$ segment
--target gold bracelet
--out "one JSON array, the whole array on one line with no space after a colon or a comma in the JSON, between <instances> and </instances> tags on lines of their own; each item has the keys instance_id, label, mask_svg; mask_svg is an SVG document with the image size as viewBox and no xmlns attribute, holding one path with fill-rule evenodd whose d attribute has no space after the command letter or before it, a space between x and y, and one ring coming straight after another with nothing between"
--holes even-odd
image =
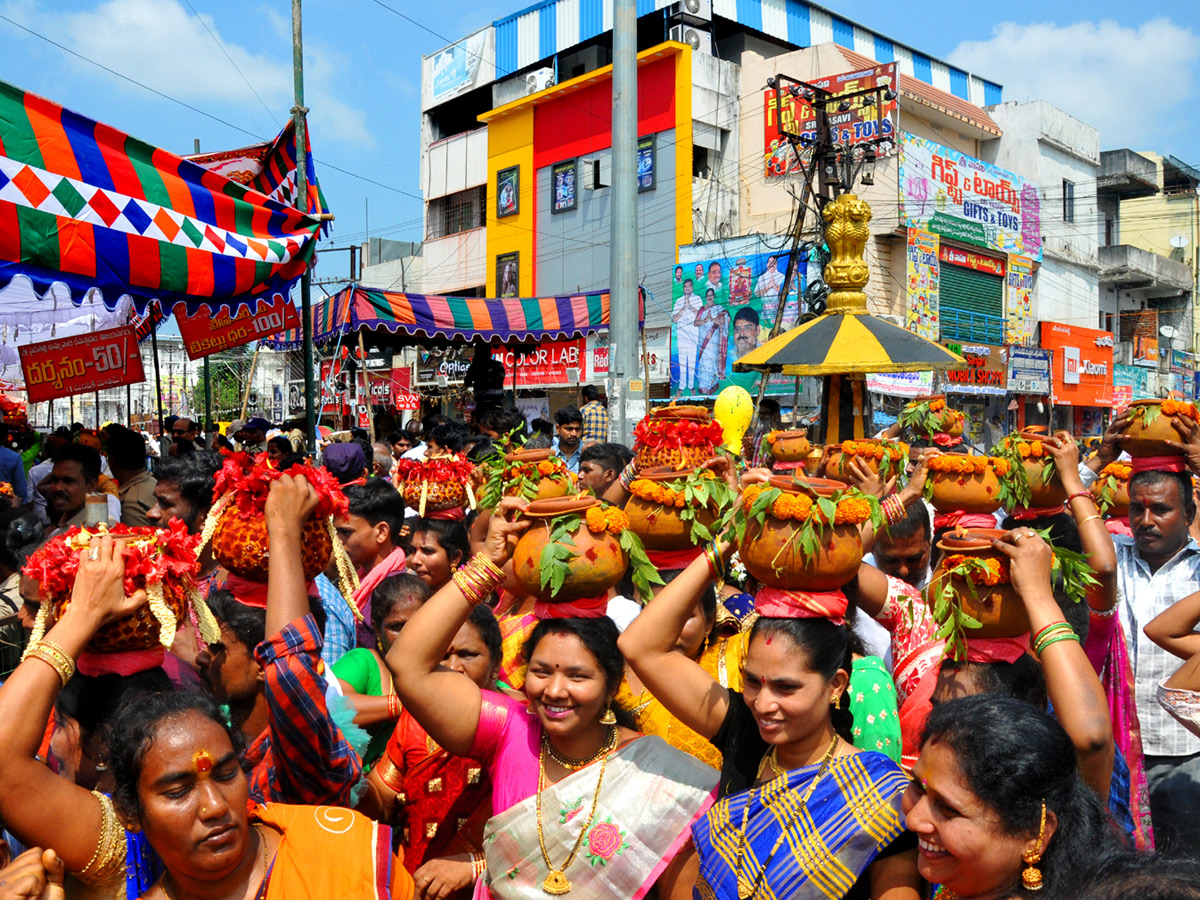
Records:
<instances>
[{"instance_id":1,"label":"gold bracelet","mask_svg":"<svg viewBox=\"0 0 1200 900\"><path fill-rule=\"evenodd\" d=\"M23 655L22 660L32 657L41 661L52 667L59 676L64 688L76 671L74 659L61 646L46 640L40 640L33 643L28 647Z\"/></svg>"},{"instance_id":2,"label":"gold bracelet","mask_svg":"<svg viewBox=\"0 0 1200 900\"><path fill-rule=\"evenodd\" d=\"M504 577L503 569L498 566L488 557L482 553L477 553L473 556L472 561L478 561L479 565L494 577L502 581Z\"/></svg>"},{"instance_id":3,"label":"gold bracelet","mask_svg":"<svg viewBox=\"0 0 1200 900\"><path fill-rule=\"evenodd\" d=\"M91 791L101 804L101 823L97 846L87 865L75 875L82 882L89 885L103 885L125 875L126 849L125 831L118 819L111 799L98 791Z\"/></svg>"},{"instance_id":4,"label":"gold bracelet","mask_svg":"<svg viewBox=\"0 0 1200 900\"><path fill-rule=\"evenodd\" d=\"M473 880L477 880L482 876L486 869L486 859L484 855L481 851L471 851L473 874Z\"/></svg>"},{"instance_id":5,"label":"gold bracelet","mask_svg":"<svg viewBox=\"0 0 1200 900\"><path fill-rule=\"evenodd\" d=\"M503 571L481 553L476 553L466 564L458 569L452 576L453 580L471 605L479 605L497 589L504 580Z\"/></svg>"},{"instance_id":6,"label":"gold bracelet","mask_svg":"<svg viewBox=\"0 0 1200 900\"><path fill-rule=\"evenodd\" d=\"M1077 527L1090 521L1094 519L1100 519L1103 517L1098 513L1087 517L1080 521L1077 525Z\"/></svg>"}]
</instances>

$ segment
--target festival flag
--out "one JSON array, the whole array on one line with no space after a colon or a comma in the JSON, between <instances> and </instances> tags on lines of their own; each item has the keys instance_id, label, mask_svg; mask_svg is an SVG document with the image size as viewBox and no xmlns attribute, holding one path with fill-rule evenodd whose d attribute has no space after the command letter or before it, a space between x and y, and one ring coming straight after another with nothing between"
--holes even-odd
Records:
<instances>
[{"instance_id":1,"label":"festival flag","mask_svg":"<svg viewBox=\"0 0 1200 900\"><path fill-rule=\"evenodd\" d=\"M319 222L282 201L34 95L0 81L0 288L19 275L26 275L40 292L57 282L69 287L73 303L80 303L89 289L98 288L110 310L127 294L140 314L156 299L164 310L181 303L190 311L227 308L231 313L279 295L286 296L312 260Z\"/></svg>"}]
</instances>

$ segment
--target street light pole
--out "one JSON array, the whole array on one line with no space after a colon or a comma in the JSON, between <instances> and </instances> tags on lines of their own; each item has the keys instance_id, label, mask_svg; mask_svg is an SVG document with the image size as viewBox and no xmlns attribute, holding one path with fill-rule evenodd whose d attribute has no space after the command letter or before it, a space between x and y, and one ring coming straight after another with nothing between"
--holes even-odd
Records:
<instances>
[{"instance_id":1,"label":"street light pole","mask_svg":"<svg viewBox=\"0 0 1200 900\"><path fill-rule=\"evenodd\" d=\"M610 368L608 398L616 428L615 440L627 446L632 445L632 424L630 414L631 382L638 381L638 324L639 320L637 190L637 23L636 0L614 0L612 103L612 212L610 238ZM645 406L647 385L642 383L642 399Z\"/></svg>"},{"instance_id":2,"label":"street light pole","mask_svg":"<svg viewBox=\"0 0 1200 900\"><path fill-rule=\"evenodd\" d=\"M301 0L292 0L294 93L295 103L292 110L297 156L297 198L296 207L303 212L307 212L307 167L308 151L306 137L306 109L304 105L302 23ZM306 439L309 451L316 451L316 416L314 392L312 328L311 313L311 265L306 267L301 279L301 323L305 388Z\"/></svg>"}]
</instances>

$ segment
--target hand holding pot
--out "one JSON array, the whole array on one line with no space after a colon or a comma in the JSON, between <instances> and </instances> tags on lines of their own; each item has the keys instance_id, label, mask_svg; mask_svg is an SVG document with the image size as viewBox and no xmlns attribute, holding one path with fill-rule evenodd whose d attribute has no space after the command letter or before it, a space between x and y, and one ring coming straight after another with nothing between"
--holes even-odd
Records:
<instances>
[{"instance_id":1,"label":"hand holding pot","mask_svg":"<svg viewBox=\"0 0 1200 900\"><path fill-rule=\"evenodd\" d=\"M872 472L858 457L851 457L845 467L846 473L852 485L864 493L876 496L881 499L893 492L898 479L898 475L893 476L885 481L880 473Z\"/></svg>"},{"instance_id":2,"label":"hand holding pot","mask_svg":"<svg viewBox=\"0 0 1200 900\"><path fill-rule=\"evenodd\" d=\"M900 497L906 508L910 506L923 496L925 485L929 472L929 461L943 452L935 448L927 448L921 452L917 460L915 467L906 484L900 491Z\"/></svg>"},{"instance_id":3,"label":"hand holding pot","mask_svg":"<svg viewBox=\"0 0 1200 900\"><path fill-rule=\"evenodd\" d=\"M501 499L489 520L487 533L480 551L498 566L503 566L511 557L518 539L529 528L530 520L523 518L510 519L510 514L523 512L528 506L528 501L515 497L506 497Z\"/></svg>"},{"instance_id":4,"label":"hand holding pot","mask_svg":"<svg viewBox=\"0 0 1200 900\"><path fill-rule=\"evenodd\" d=\"M80 564L66 612L84 616L97 628L129 616L148 601L148 594L140 589L127 599L124 590L125 561L123 557L124 541L114 541L111 535L91 539L90 548L80 551Z\"/></svg>"},{"instance_id":5,"label":"hand holding pot","mask_svg":"<svg viewBox=\"0 0 1200 900\"><path fill-rule=\"evenodd\" d=\"M774 475L770 469L761 467L748 469L742 474L740 481L740 491L748 487L755 484L767 484Z\"/></svg>"},{"instance_id":6,"label":"hand holding pot","mask_svg":"<svg viewBox=\"0 0 1200 900\"><path fill-rule=\"evenodd\" d=\"M737 469L730 457L722 455L711 458L701 465L700 470L710 470L719 477L724 479L731 490L735 493L740 490Z\"/></svg>"},{"instance_id":7,"label":"hand holding pot","mask_svg":"<svg viewBox=\"0 0 1200 900\"><path fill-rule=\"evenodd\" d=\"M1200 423L1191 420L1180 416L1176 416L1171 419L1173 425L1181 437L1181 441L1166 441L1168 445L1185 456L1189 467L1193 473L1200 473Z\"/></svg>"},{"instance_id":8,"label":"hand holding pot","mask_svg":"<svg viewBox=\"0 0 1200 900\"><path fill-rule=\"evenodd\" d=\"M264 516L270 530L281 526L294 528L299 533L318 505L319 497L310 483L301 475L293 476L285 473L271 485L264 507Z\"/></svg>"},{"instance_id":9,"label":"hand holding pot","mask_svg":"<svg viewBox=\"0 0 1200 900\"><path fill-rule=\"evenodd\" d=\"M1080 458L1078 444L1070 433L1063 431L1056 431L1052 437L1042 441L1043 450L1054 459L1056 474L1069 494L1084 490L1078 471Z\"/></svg>"},{"instance_id":10,"label":"hand holding pot","mask_svg":"<svg viewBox=\"0 0 1200 900\"><path fill-rule=\"evenodd\" d=\"M1130 424L1131 419L1128 409L1111 422L1104 432L1099 446L1096 452L1102 467L1115 461L1121 453L1121 443L1128 439L1124 432L1125 428Z\"/></svg>"},{"instance_id":11,"label":"hand holding pot","mask_svg":"<svg viewBox=\"0 0 1200 900\"><path fill-rule=\"evenodd\" d=\"M993 547L1008 557L1010 583L1029 611L1031 601L1048 599L1053 603L1051 579L1053 555L1051 546L1033 529L1022 527L1013 530L993 542Z\"/></svg>"}]
</instances>

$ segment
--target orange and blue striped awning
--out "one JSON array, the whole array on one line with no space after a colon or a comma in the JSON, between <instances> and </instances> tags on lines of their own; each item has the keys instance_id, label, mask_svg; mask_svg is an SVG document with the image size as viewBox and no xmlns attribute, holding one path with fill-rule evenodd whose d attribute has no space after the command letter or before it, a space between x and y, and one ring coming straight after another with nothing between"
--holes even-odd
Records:
<instances>
[{"instance_id":1,"label":"orange and blue striped awning","mask_svg":"<svg viewBox=\"0 0 1200 900\"><path fill-rule=\"evenodd\" d=\"M395 292L352 285L312 306L312 340L320 342L361 329L400 332L418 337L496 341L556 339L576 337L608 329L610 321L610 298L608 290L547 297L492 299L453 297ZM300 329L292 329L263 342L275 349L293 349L302 345Z\"/></svg>"}]
</instances>

